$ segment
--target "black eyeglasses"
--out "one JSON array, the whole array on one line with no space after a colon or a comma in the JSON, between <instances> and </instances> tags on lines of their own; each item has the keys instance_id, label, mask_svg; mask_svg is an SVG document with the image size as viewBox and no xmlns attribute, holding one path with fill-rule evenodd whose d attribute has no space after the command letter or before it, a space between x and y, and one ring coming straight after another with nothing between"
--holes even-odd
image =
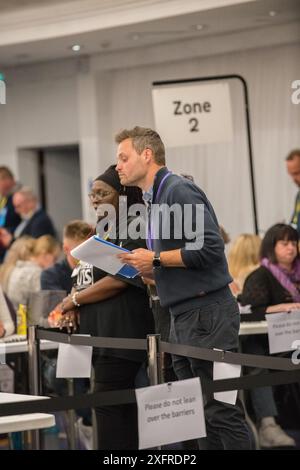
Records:
<instances>
[{"instance_id":1,"label":"black eyeglasses","mask_svg":"<svg viewBox=\"0 0 300 470\"><path fill-rule=\"evenodd\" d=\"M106 198L112 194L114 193L111 191L103 191L99 190L101 191L93 192L89 193L88 196L91 200L101 200Z\"/></svg>"}]
</instances>

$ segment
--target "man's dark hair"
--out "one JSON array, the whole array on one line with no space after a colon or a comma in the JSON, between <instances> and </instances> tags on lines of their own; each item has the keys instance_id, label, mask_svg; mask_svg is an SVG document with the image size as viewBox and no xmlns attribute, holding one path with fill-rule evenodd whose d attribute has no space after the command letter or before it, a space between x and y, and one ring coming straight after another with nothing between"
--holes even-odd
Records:
<instances>
[{"instance_id":1,"label":"man's dark hair","mask_svg":"<svg viewBox=\"0 0 300 470\"><path fill-rule=\"evenodd\" d=\"M277 242L281 240L289 241L293 241L297 242L297 256L299 256L299 249L298 245L299 239L298 232L292 226L282 223L278 223L269 228L264 237L261 244L260 253L260 259L266 258L270 261L275 264L278 262L276 258L275 251L275 247Z\"/></svg>"},{"instance_id":2,"label":"man's dark hair","mask_svg":"<svg viewBox=\"0 0 300 470\"><path fill-rule=\"evenodd\" d=\"M118 145L123 141L127 139L132 139L132 143L133 147L138 154L140 154L147 148L151 149L153 153L155 162L159 165L165 165L165 148L163 143L158 133L150 128L145 128L137 126L132 129L125 129L121 131L116 135L115 140Z\"/></svg>"},{"instance_id":3,"label":"man's dark hair","mask_svg":"<svg viewBox=\"0 0 300 470\"><path fill-rule=\"evenodd\" d=\"M288 155L287 154L286 161L291 161L296 157L300 157L300 149L296 149L292 150Z\"/></svg>"}]
</instances>

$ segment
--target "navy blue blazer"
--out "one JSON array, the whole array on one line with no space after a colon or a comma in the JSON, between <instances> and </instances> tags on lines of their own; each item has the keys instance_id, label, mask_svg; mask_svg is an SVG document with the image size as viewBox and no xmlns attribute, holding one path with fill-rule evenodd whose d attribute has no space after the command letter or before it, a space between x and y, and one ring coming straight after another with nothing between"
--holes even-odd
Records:
<instances>
[{"instance_id":1,"label":"navy blue blazer","mask_svg":"<svg viewBox=\"0 0 300 470\"><path fill-rule=\"evenodd\" d=\"M70 293L72 289L73 285L73 281L71 277L72 270L68 263L66 259L64 259L52 265L53 266L42 271L41 276L41 290L64 290L68 293Z\"/></svg>"},{"instance_id":2,"label":"navy blue blazer","mask_svg":"<svg viewBox=\"0 0 300 470\"><path fill-rule=\"evenodd\" d=\"M56 238L56 232L53 224L50 218L43 209L39 209L36 213L34 213L32 217L28 222L21 233L20 232L19 237L26 235L30 236L34 238L37 238L43 235L51 235Z\"/></svg>"}]
</instances>

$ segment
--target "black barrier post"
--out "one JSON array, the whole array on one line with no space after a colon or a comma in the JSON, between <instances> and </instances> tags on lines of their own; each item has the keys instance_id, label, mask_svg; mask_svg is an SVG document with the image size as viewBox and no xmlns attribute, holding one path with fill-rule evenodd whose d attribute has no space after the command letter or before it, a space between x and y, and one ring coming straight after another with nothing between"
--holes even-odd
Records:
<instances>
[{"instance_id":1,"label":"black barrier post","mask_svg":"<svg viewBox=\"0 0 300 470\"><path fill-rule=\"evenodd\" d=\"M76 417L76 413L74 409L70 409L69 411L68 409L68 424L69 438L68 438L70 450L75 450L76 448L76 432L75 425ZM69 378L67 379L68 389L68 396L73 396L74 394L74 380L73 378Z\"/></svg>"},{"instance_id":2,"label":"black barrier post","mask_svg":"<svg viewBox=\"0 0 300 470\"><path fill-rule=\"evenodd\" d=\"M28 326L28 356L29 378L29 388L30 394L35 395L40 395L40 387L39 364L39 340L36 336L36 325ZM39 430L31 430L32 442L32 448L36 450L40 450L40 435Z\"/></svg>"},{"instance_id":3,"label":"black barrier post","mask_svg":"<svg viewBox=\"0 0 300 470\"><path fill-rule=\"evenodd\" d=\"M160 334L155 334L151 335L147 335L147 342L148 364L148 370L150 386L155 385L162 383L162 360L160 340L161 338ZM161 446L158 446L157 449L161 451Z\"/></svg>"},{"instance_id":4,"label":"black barrier post","mask_svg":"<svg viewBox=\"0 0 300 470\"><path fill-rule=\"evenodd\" d=\"M160 340L161 336L158 334L151 335L147 335L147 347L148 357L149 375L149 379L150 385L156 385L162 383L162 360L161 353Z\"/></svg>"}]
</instances>

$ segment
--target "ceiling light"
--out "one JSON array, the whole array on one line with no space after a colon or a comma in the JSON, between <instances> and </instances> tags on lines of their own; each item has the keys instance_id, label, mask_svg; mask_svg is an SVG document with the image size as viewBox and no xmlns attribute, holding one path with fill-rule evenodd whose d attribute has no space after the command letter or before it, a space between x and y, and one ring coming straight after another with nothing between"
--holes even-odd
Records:
<instances>
[{"instance_id":1,"label":"ceiling light","mask_svg":"<svg viewBox=\"0 0 300 470\"><path fill-rule=\"evenodd\" d=\"M79 44L75 44L71 46L72 51L75 52L79 52L81 50L81 46Z\"/></svg>"},{"instance_id":2,"label":"ceiling light","mask_svg":"<svg viewBox=\"0 0 300 470\"><path fill-rule=\"evenodd\" d=\"M140 39L140 34L138 33L134 33L129 37L133 40L136 41Z\"/></svg>"},{"instance_id":3,"label":"ceiling light","mask_svg":"<svg viewBox=\"0 0 300 470\"><path fill-rule=\"evenodd\" d=\"M202 31L207 28L207 25L198 23L199 24L195 24L191 25L190 29L192 29L194 31L198 31L198 32Z\"/></svg>"},{"instance_id":4,"label":"ceiling light","mask_svg":"<svg viewBox=\"0 0 300 470\"><path fill-rule=\"evenodd\" d=\"M269 16L274 17L277 15L277 12L273 10L271 11L269 11Z\"/></svg>"}]
</instances>

